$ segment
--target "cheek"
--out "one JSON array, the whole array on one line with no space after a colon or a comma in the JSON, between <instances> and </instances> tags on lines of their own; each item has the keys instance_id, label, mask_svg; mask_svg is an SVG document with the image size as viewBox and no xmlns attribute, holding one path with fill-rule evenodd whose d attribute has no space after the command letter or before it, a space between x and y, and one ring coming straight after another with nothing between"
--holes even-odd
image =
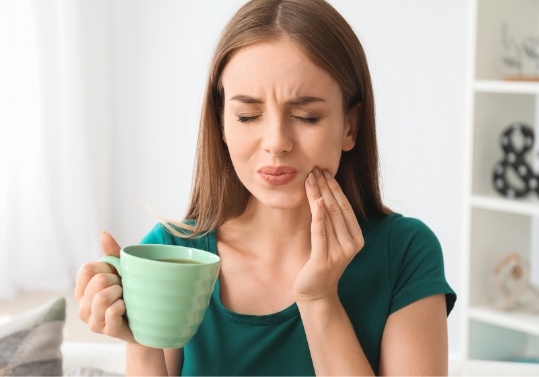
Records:
<instances>
[{"instance_id":1,"label":"cheek","mask_svg":"<svg viewBox=\"0 0 539 377\"><path fill-rule=\"evenodd\" d=\"M310 149L314 160L319 167L327 169L333 174L335 174L339 166L340 160L342 153L342 136L335 134L327 134L317 140L318 142L306 146Z\"/></svg>"},{"instance_id":2,"label":"cheek","mask_svg":"<svg viewBox=\"0 0 539 377\"><path fill-rule=\"evenodd\" d=\"M325 168L330 171L330 172L334 177L337 172L339 167L341 155L340 151L335 153L328 157Z\"/></svg>"},{"instance_id":3,"label":"cheek","mask_svg":"<svg viewBox=\"0 0 539 377\"><path fill-rule=\"evenodd\" d=\"M235 134L237 130L236 123L236 119L227 107L225 106L223 110L223 114L221 119L222 123L222 131L223 139L225 143L230 144L230 142L235 140L236 136Z\"/></svg>"},{"instance_id":4,"label":"cheek","mask_svg":"<svg viewBox=\"0 0 539 377\"><path fill-rule=\"evenodd\" d=\"M225 142L231 159L236 168L238 163L246 159L253 154L253 144L245 134L236 130L232 129L228 129L225 127L223 134L223 138Z\"/></svg>"},{"instance_id":5,"label":"cheek","mask_svg":"<svg viewBox=\"0 0 539 377\"><path fill-rule=\"evenodd\" d=\"M312 152L308 153L309 159L309 165L308 165L311 170L315 167L328 170L333 177L337 172L339 167L341 154L338 150L325 148L320 149L313 149Z\"/></svg>"},{"instance_id":6,"label":"cheek","mask_svg":"<svg viewBox=\"0 0 539 377\"><path fill-rule=\"evenodd\" d=\"M227 145L227 149L228 147L229 151L235 147L237 137L234 127L232 127L230 123L231 123L230 120L226 119L226 117L223 117L223 125L222 136L223 140Z\"/></svg>"}]
</instances>

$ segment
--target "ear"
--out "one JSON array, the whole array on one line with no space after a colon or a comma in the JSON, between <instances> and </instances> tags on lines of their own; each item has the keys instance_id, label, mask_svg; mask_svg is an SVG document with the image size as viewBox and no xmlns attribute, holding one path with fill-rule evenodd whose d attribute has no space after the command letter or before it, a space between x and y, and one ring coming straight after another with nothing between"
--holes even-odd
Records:
<instances>
[{"instance_id":1,"label":"ear","mask_svg":"<svg viewBox=\"0 0 539 377\"><path fill-rule=\"evenodd\" d=\"M345 116L345 121L343 133L342 151L350 151L355 145L358 132L360 116L361 116L361 103L357 103Z\"/></svg>"}]
</instances>

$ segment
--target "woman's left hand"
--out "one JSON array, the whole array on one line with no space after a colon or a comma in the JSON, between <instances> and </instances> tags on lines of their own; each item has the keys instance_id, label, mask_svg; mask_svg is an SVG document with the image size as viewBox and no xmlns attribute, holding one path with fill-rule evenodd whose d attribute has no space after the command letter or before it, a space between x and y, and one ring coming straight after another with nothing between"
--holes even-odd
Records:
<instances>
[{"instance_id":1,"label":"woman's left hand","mask_svg":"<svg viewBox=\"0 0 539 377\"><path fill-rule=\"evenodd\" d=\"M327 170L322 171L316 166L308 177L305 184L307 196L312 213L311 234L311 253L309 259L299 273L294 283L294 296L296 301L312 301L327 298L336 298L338 282L348 264L362 248L364 244L363 235L355 214L348 200L337 182Z\"/></svg>"}]
</instances>

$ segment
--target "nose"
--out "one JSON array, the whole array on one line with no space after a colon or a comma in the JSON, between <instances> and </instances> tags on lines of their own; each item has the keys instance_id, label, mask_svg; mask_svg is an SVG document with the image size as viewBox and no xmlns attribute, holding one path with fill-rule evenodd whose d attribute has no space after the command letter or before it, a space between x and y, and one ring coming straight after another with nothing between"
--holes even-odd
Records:
<instances>
[{"instance_id":1,"label":"nose","mask_svg":"<svg viewBox=\"0 0 539 377\"><path fill-rule=\"evenodd\" d=\"M282 117L276 117L268 121L268 123L265 127L265 131L262 144L264 150L274 156L281 156L290 152L293 147L293 142L291 132L284 118Z\"/></svg>"}]
</instances>

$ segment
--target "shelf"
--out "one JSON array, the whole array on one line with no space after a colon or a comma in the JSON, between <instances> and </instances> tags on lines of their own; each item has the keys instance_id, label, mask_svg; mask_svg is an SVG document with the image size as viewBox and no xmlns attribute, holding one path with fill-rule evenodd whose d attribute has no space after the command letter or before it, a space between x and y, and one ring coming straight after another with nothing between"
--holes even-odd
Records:
<instances>
[{"instance_id":1,"label":"shelf","mask_svg":"<svg viewBox=\"0 0 539 377\"><path fill-rule=\"evenodd\" d=\"M506 81L500 80L476 80L474 84L474 88L475 92L488 93L500 93L523 94L539 94L539 82Z\"/></svg>"},{"instance_id":2,"label":"shelf","mask_svg":"<svg viewBox=\"0 0 539 377\"><path fill-rule=\"evenodd\" d=\"M471 307L469 313L470 318L474 320L493 325L537 336L539 336L539 314L519 312L509 312L499 311L485 307Z\"/></svg>"},{"instance_id":3,"label":"shelf","mask_svg":"<svg viewBox=\"0 0 539 377\"><path fill-rule=\"evenodd\" d=\"M539 201L535 198L531 197L522 199L509 199L498 197L483 195L473 195L471 199L471 205L476 208L492 210L516 214L539 216Z\"/></svg>"},{"instance_id":4,"label":"shelf","mask_svg":"<svg viewBox=\"0 0 539 377\"><path fill-rule=\"evenodd\" d=\"M470 152L466 155L470 186L465 195L465 245L463 249L465 268L463 287L468 296L464 299L463 322L463 352L466 359L489 360L519 360L526 357L539 355L539 313L498 310L488 305L487 298L492 296L492 271L496 263L512 251L521 253L530 263L533 276L539 267L539 195L533 191L523 198L507 198L498 193L493 184L493 169L504 153L500 146L501 136L508 126L517 122L530 125L537 134L539 125L539 79L533 75L537 70L535 59L528 59L527 38L536 34L539 27L539 0L470 0L471 29L469 71L472 76L468 82L470 115L466 142ZM535 159L536 151L534 147L532 169L539 169ZM516 177L516 172L506 177L512 184Z\"/></svg>"}]
</instances>

